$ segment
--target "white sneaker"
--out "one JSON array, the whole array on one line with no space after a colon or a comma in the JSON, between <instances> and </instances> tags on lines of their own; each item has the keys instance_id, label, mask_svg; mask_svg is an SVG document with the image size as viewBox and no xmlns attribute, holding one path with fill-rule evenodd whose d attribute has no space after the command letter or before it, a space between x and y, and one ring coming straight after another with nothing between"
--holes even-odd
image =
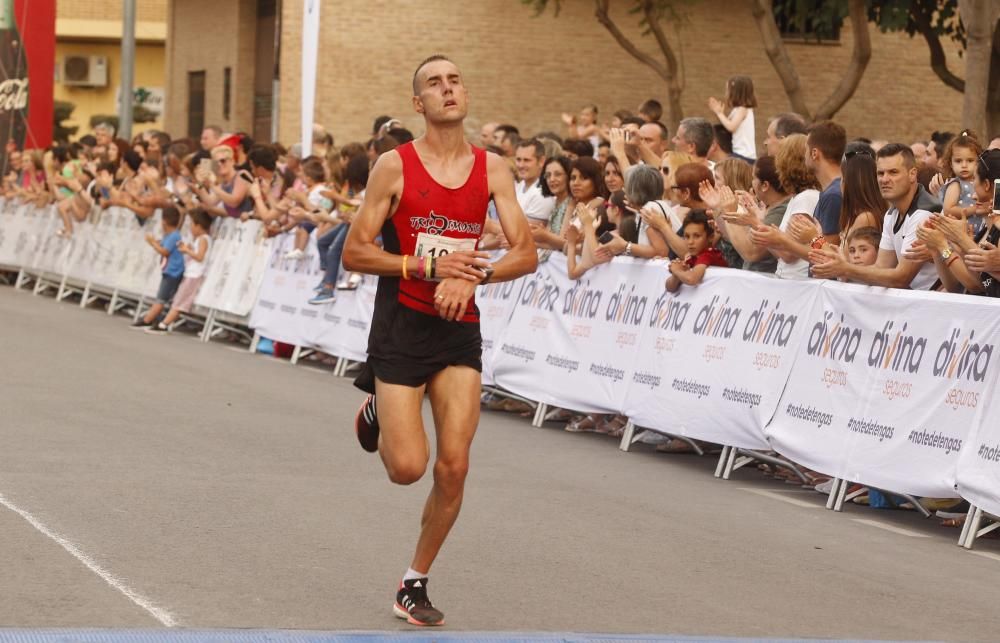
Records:
<instances>
[{"instance_id":1,"label":"white sneaker","mask_svg":"<svg viewBox=\"0 0 1000 643\"><path fill-rule=\"evenodd\" d=\"M285 254L285 259L290 260L300 260L305 257L305 252L300 249L294 249Z\"/></svg>"}]
</instances>

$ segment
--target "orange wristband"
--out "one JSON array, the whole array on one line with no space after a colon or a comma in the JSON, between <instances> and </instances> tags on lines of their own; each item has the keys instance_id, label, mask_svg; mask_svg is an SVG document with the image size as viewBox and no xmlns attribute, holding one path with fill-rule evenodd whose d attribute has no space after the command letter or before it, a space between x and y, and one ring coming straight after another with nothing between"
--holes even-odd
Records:
<instances>
[{"instance_id":1,"label":"orange wristband","mask_svg":"<svg viewBox=\"0 0 1000 643\"><path fill-rule=\"evenodd\" d=\"M407 269L407 262L409 255L404 255L402 265L402 278L405 280L409 280L409 277Z\"/></svg>"}]
</instances>

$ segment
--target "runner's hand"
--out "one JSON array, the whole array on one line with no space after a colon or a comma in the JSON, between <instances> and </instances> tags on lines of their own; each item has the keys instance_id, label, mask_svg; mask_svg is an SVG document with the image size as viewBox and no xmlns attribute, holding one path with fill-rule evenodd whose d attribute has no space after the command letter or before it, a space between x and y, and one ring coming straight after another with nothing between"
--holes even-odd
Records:
<instances>
[{"instance_id":1,"label":"runner's hand","mask_svg":"<svg viewBox=\"0 0 1000 643\"><path fill-rule=\"evenodd\" d=\"M468 304L472 297L478 282L468 281L464 278L448 278L440 282L435 291L434 305L441 318L450 321L457 321L464 317Z\"/></svg>"},{"instance_id":2,"label":"runner's hand","mask_svg":"<svg viewBox=\"0 0 1000 643\"><path fill-rule=\"evenodd\" d=\"M490 253L479 251L456 251L435 259L434 266L435 277L443 280L455 278L477 283L484 277L484 272L480 269L489 265Z\"/></svg>"}]
</instances>

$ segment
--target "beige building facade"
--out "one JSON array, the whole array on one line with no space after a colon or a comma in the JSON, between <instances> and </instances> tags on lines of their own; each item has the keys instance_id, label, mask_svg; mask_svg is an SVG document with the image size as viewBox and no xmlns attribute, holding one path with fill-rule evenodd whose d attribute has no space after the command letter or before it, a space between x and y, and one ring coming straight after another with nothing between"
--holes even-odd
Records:
<instances>
[{"instance_id":1,"label":"beige building facade","mask_svg":"<svg viewBox=\"0 0 1000 643\"><path fill-rule=\"evenodd\" d=\"M54 100L71 102L76 108L65 124L78 126L77 136L90 132L89 121L93 115L117 115L121 70L122 0L60 0L57 4L56 33L56 65ZM134 124L133 131L162 127L166 79L165 56L167 0L138 0L137 5L136 28L136 48L134 86L139 92L141 103L152 112L159 112L162 116L151 122Z\"/></svg>"},{"instance_id":2,"label":"beige building facade","mask_svg":"<svg viewBox=\"0 0 1000 643\"><path fill-rule=\"evenodd\" d=\"M399 118L417 134L422 120L412 111L410 81L416 63L430 54L445 53L462 67L472 102L467 126L471 137L485 121L515 123L524 134L560 129L559 114L592 103L599 107L602 120L619 108L634 109L647 97L667 101L663 80L628 55L596 20L590 0L563 0L561 14L536 16L518 0L421 0L322 0L315 122L325 125L339 144L368 138L374 116L385 113ZM173 0L169 7L167 55L167 129L177 135L195 133L188 126L200 122L253 133L260 141L269 138L271 110L278 109L278 139L289 144L299 137L302 2L298 0ZM897 34L882 34L871 26L872 58L856 94L836 116L852 136L910 141L927 138L934 129L957 129L960 120L962 95L946 86L931 72L925 42ZM683 21L667 30L683 61L685 115L712 117L705 101L712 95L721 97L728 76L740 74L753 77L759 104L756 115L758 141L763 139L767 116L790 109L780 80L767 58L747 0L713 0L689 4ZM846 24L837 43L787 42L811 108L818 107L841 79L852 54L853 35ZM653 38L641 36L636 17L628 14L629 1L612 2L612 17L643 50L658 56ZM202 72L205 89L201 120L191 123L192 90L195 99ZM274 66L275 14L280 15L279 65ZM954 47L947 50L951 68L961 74L963 65ZM275 68L281 79L271 84Z\"/></svg>"}]
</instances>

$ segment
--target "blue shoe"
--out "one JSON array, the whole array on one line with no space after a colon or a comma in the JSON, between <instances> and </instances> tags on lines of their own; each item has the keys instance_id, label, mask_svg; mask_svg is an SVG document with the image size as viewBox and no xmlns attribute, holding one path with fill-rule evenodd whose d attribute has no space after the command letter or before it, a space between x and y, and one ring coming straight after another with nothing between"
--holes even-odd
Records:
<instances>
[{"instance_id":1,"label":"blue shoe","mask_svg":"<svg viewBox=\"0 0 1000 643\"><path fill-rule=\"evenodd\" d=\"M332 303L335 301L336 297L335 292L331 290L324 289L307 302L310 304L315 305L322 305Z\"/></svg>"},{"instance_id":2,"label":"blue shoe","mask_svg":"<svg viewBox=\"0 0 1000 643\"><path fill-rule=\"evenodd\" d=\"M324 288L324 283L321 281L318 285L313 288L313 292L320 293Z\"/></svg>"}]
</instances>

